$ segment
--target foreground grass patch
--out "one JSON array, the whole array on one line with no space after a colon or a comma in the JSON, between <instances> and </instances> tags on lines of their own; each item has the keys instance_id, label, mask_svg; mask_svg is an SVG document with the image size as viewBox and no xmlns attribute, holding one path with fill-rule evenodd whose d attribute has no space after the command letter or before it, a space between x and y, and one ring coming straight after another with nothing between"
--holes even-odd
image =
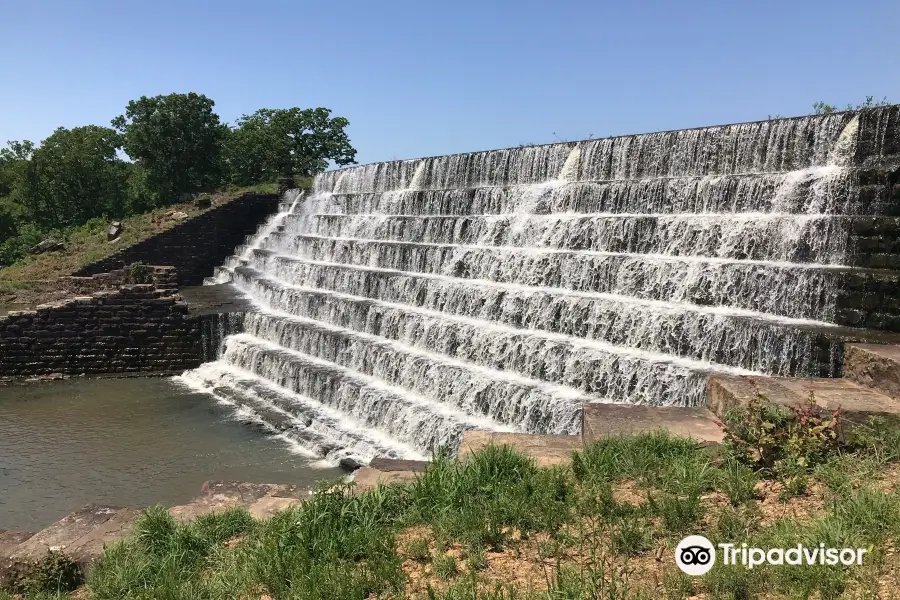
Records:
<instances>
[{"instance_id":1,"label":"foreground grass patch","mask_svg":"<svg viewBox=\"0 0 900 600\"><path fill-rule=\"evenodd\" d=\"M411 598L460 599L691 598L889 598L900 563L893 549L900 536L900 500L895 486L900 479L892 437L879 434L865 444L825 456L809 469L807 491L784 495L785 483L772 473L754 470L726 452L713 452L686 440L656 434L607 439L574 455L570 465L545 469L507 447L489 447L460 463L440 454L416 481L360 492L347 483L324 484L308 502L261 522L239 509L204 517L188 524L178 524L161 508L151 509L140 521L133 536L105 553L78 593L92 599L204 599ZM719 563L704 577L688 577L676 568L673 549L686 534L703 534L715 543L749 544L765 548L826 545L869 549L862 566L760 566L753 569Z\"/></svg>"}]
</instances>

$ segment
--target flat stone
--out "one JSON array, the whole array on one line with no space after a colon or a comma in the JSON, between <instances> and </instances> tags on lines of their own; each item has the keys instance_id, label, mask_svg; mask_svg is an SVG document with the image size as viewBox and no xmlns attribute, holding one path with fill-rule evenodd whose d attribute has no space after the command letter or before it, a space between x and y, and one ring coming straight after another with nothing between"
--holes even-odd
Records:
<instances>
[{"instance_id":1,"label":"flat stone","mask_svg":"<svg viewBox=\"0 0 900 600\"><path fill-rule=\"evenodd\" d=\"M422 472L427 468L430 463L429 461L424 461L384 458L377 457L370 461L368 466L383 472L399 471Z\"/></svg>"},{"instance_id":2,"label":"flat stone","mask_svg":"<svg viewBox=\"0 0 900 600\"><path fill-rule=\"evenodd\" d=\"M716 422L716 416L706 407L660 407L654 406L596 403L590 403L583 406L583 436L585 444L611 436L642 433L662 430L667 431L673 435L692 438L704 443L720 443L723 439L723 432Z\"/></svg>"},{"instance_id":3,"label":"flat stone","mask_svg":"<svg viewBox=\"0 0 900 600\"><path fill-rule=\"evenodd\" d=\"M539 466L549 466L566 463L571 460L573 451L582 449L582 437L565 435L534 435L530 434L468 430L463 435L458 454L459 460L464 460L470 455L490 445L501 446L509 446L521 453L534 459Z\"/></svg>"},{"instance_id":4,"label":"flat stone","mask_svg":"<svg viewBox=\"0 0 900 600\"><path fill-rule=\"evenodd\" d=\"M119 511L111 518L72 543L67 551L77 563L85 567L100 557L105 548L113 545L132 533L134 529L135 521L143 514L143 510L130 509L126 508Z\"/></svg>"},{"instance_id":5,"label":"flat stone","mask_svg":"<svg viewBox=\"0 0 900 600\"><path fill-rule=\"evenodd\" d=\"M389 485L395 483L412 482L421 474L413 471L391 471L385 472L369 467L364 467L354 472L353 481L355 482L357 491L363 491L374 489L380 485Z\"/></svg>"},{"instance_id":6,"label":"flat stone","mask_svg":"<svg viewBox=\"0 0 900 600\"><path fill-rule=\"evenodd\" d=\"M26 560L30 561L40 559L50 550L66 551L96 528L109 520L124 509L117 507L90 505L68 515L30 538L18 546L10 557L15 560Z\"/></svg>"},{"instance_id":7,"label":"flat stone","mask_svg":"<svg viewBox=\"0 0 900 600\"><path fill-rule=\"evenodd\" d=\"M24 532L0 530L0 564L6 561L17 547L24 542L35 535L33 532Z\"/></svg>"},{"instance_id":8,"label":"flat stone","mask_svg":"<svg viewBox=\"0 0 900 600\"><path fill-rule=\"evenodd\" d=\"M791 407L807 401L811 395L816 405L827 411L833 411L840 407L849 423L863 423L872 415L900 419L900 401L849 379L829 378L810 378L764 377L748 378L725 376L713 376L708 383L708 405L716 414L722 416L731 408L748 403L759 394L771 402Z\"/></svg>"},{"instance_id":9,"label":"flat stone","mask_svg":"<svg viewBox=\"0 0 900 600\"><path fill-rule=\"evenodd\" d=\"M256 501L248 507L250 514L255 518L260 519L264 519L272 517L277 513L294 506L301 504L303 501L299 499L282 497L265 496Z\"/></svg>"},{"instance_id":10,"label":"flat stone","mask_svg":"<svg viewBox=\"0 0 900 600\"><path fill-rule=\"evenodd\" d=\"M267 495L280 488L280 484L264 484L244 482L208 481L203 484L201 491L200 501L204 500L214 503L231 501L248 506L260 498Z\"/></svg>"},{"instance_id":11,"label":"flat stone","mask_svg":"<svg viewBox=\"0 0 900 600\"><path fill-rule=\"evenodd\" d=\"M60 551L77 559L79 546L88 545L92 539L91 534L124 509L114 507L91 505L72 513L41 531L18 543L7 556L0 556L0 589L16 587L34 566L39 561L50 551Z\"/></svg>"},{"instance_id":12,"label":"flat stone","mask_svg":"<svg viewBox=\"0 0 900 600\"><path fill-rule=\"evenodd\" d=\"M264 484L244 482L209 481L203 484L200 495L189 503L170 508L168 512L178 521L187 522L203 515L223 512L231 508L244 507L251 511L256 510L262 514L269 510L275 510L274 507L294 505L309 497L309 488L290 484Z\"/></svg>"},{"instance_id":13,"label":"flat stone","mask_svg":"<svg viewBox=\"0 0 900 600\"><path fill-rule=\"evenodd\" d=\"M900 346L894 345L870 344L846 344L845 349L843 373L844 377L852 380L862 385L873 388L893 398L900 398Z\"/></svg>"}]
</instances>

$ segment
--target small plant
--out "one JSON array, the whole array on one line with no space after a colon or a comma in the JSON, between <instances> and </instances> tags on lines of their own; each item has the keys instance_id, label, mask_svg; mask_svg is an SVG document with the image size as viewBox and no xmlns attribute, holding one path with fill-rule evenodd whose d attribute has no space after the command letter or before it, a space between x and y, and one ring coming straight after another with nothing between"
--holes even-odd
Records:
<instances>
[{"instance_id":1,"label":"small plant","mask_svg":"<svg viewBox=\"0 0 900 600\"><path fill-rule=\"evenodd\" d=\"M431 557L431 554L428 540L423 537L416 537L409 540L406 544L405 550L406 556L410 559L420 563L425 563L429 561Z\"/></svg>"},{"instance_id":2,"label":"small plant","mask_svg":"<svg viewBox=\"0 0 900 600\"><path fill-rule=\"evenodd\" d=\"M755 487L759 480L758 476L748 467L734 460L727 460L719 472L718 487L726 495L733 506L737 506L752 500L756 495Z\"/></svg>"},{"instance_id":3,"label":"small plant","mask_svg":"<svg viewBox=\"0 0 900 600\"><path fill-rule=\"evenodd\" d=\"M733 458L758 470L771 473L777 462L788 459L807 470L835 455L842 449L843 442L839 434L839 419L842 412L840 408L823 416L811 393L805 402L789 408L771 402L759 392L747 405L728 410L722 423L725 433L725 447Z\"/></svg>"},{"instance_id":4,"label":"small plant","mask_svg":"<svg viewBox=\"0 0 900 600\"><path fill-rule=\"evenodd\" d=\"M664 493L657 495L648 495L648 504L653 513L661 517L663 526L668 532L679 533L687 532L704 514L704 508L698 495L681 496L669 493Z\"/></svg>"},{"instance_id":5,"label":"small plant","mask_svg":"<svg viewBox=\"0 0 900 600\"><path fill-rule=\"evenodd\" d=\"M476 572L482 570L487 567L487 562L485 550L481 547L471 548L468 554L467 561L467 566L470 572Z\"/></svg>"},{"instance_id":6,"label":"small plant","mask_svg":"<svg viewBox=\"0 0 900 600\"><path fill-rule=\"evenodd\" d=\"M621 518L613 527L611 534L611 543L613 551L622 556L631 557L639 555L647 551L650 547L651 537L649 529L643 520L638 515L632 514Z\"/></svg>"},{"instance_id":7,"label":"small plant","mask_svg":"<svg viewBox=\"0 0 900 600\"><path fill-rule=\"evenodd\" d=\"M129 283L138 284L152 283L153 267L141 262L134 262L127 269L127 275L126 279Z\"/></svg>"},{"instance_id":8,"label":"small plant","mask_svg":"<svg viewBox=\"0 0 900 600\"><path fill-rule=\"evenodd\" d=\"M25 588L29 595L37 595L43 593L56 594L74 591L83 581L83 573L77 564L68 556L60 552L49 551L32 569L25 580Z\"/></svg>"},{"instance_id":9,"label":"small plant","mask_svg":"<svg viewBox=\"0 0 900 600\"><path fill-rule=\"evenodd\" d=\"M458 565L455 557L447 553L443 553L436 556L433 561L433 566L435 574L442 579L450 579L458 573Z\"/></svg>"}]
</instances>

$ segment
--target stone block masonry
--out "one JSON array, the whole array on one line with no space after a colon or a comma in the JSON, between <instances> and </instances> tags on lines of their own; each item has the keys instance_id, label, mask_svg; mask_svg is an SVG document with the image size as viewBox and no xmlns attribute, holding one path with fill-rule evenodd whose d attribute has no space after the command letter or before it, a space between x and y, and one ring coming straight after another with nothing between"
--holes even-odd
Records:
<instances>
[{"instance_id":1,"label":"stone block masonry","mask_svg":"<svg viewBox=\"0 0 900 600\"><path fill-rule=\"evenodd\" d=\"M0 377L13 377L54 374L179 373L199 365L203 359L199 320L188 315L188 308L176 291L177 273L172 267L154 267L153 283L120 286L117 290L105 290L55 303L38 306L36 310L13 312L0 320Z\"/></svg>"},{"instance_id":2,"label":"stone block masonry","mask_svg":"<svg viewBox=\"0 0 900 600\"><path fill-rule=\"evenodd\" d=\"M171 265L177 269L179 285L200 285L204 278L212 275L215 268L241 244L245 241L246 236L253 234L264 220L277 210L280 197L273 194L248 193L147 239L125 248L102 260L86 266L73 275L83 277L91 277L98 274L112 273L136 262L154 265Z\"/></svg>"}]
</instances>

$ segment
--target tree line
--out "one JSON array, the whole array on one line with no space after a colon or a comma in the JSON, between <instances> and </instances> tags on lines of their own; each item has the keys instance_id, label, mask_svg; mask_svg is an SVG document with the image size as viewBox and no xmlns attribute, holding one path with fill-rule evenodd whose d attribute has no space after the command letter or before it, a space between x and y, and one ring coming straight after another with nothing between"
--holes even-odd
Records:
<instances>
[{"instance_id":1,"label":"tree line","mask_svg":"<svg viewBox=\"0 0 900 600\"><path fill-rule=\"evenodd\" d=\"M22 256L49 231L81 225L94 218L115 219L173 204L195 193L274 182L280 177L310 177L325 170L329 164L346 165L355 163L356 152L346 134L347 118L333 116L328 108L261 109L238 119L234 125L224 124L214 110L214 100L193 92L140 98L129 102L123 113L111 120L110 126L93 125L71 128L60 127L38 145L30 141L10 141L0 152L0 264L9 264Z\"/></svg>"}]
</instances>

